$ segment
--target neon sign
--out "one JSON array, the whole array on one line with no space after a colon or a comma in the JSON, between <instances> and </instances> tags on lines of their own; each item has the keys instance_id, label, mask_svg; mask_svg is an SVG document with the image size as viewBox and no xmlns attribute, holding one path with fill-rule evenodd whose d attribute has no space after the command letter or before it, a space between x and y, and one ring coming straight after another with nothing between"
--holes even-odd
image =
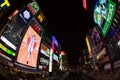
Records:
<instances>
[{"instance_id":1,"label":"neon sign","mask_svg":"<svg viewBox=\"0 0 120 80\"><path fill-rule=\"evenodd\" d=\"M113 19L115 11L116 5L115 3L109 0L109 3L107 16L105 24L102 30L102 34L104 38L107 33L109 29Z\"/></svg>"},{"instance_id":2,"label":"neon sign","mask_svg":"<svg viewBox=\"0 0 120 80\"><path fill-rule=\"evenodd\" d=\"M86 11L87 9L87 4L86 0L82 0L83 2L83 7Z\"/></svg>"},{"instance_id":3,"label":"neon sign","mask_svg":"<svg viewBox=\"0 0 120 80\"><path fill-rule=\"evenodd\" d=\"M7 48L3 45L0 43L0 48L8 54L14 56L15 56L15 53Z\"/></svg>"},{"instance_id":4,"label":"neon sign","mask_svg":"<svg viewBox=\"0 0 120 80\"><path fill-rule=\"evenodd\" d=\"M10 4L8 0L1 0L0 3L1 10L4 10L10 6Z\"/></svg>"},{"instance_id":5,"label":"neon sign","mask_svg":"<svg viewBox=\"0 0 120 80\"><path fill-rule=\"evenodd\" d=\"M34 15L39 11L39 7L37 3L35 2L31 2L33 3L29 3L27 6L33 15Z\"/></svg>"}]
</instances>

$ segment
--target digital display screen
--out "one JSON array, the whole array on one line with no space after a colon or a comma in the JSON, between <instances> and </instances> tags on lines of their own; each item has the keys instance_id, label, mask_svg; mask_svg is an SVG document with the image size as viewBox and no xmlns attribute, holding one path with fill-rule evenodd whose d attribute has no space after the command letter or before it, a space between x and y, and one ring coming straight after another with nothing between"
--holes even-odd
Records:
<instances>
[{"instance_id":1,"label":"digital display screen","mask_svg":"<svg viewBox=\"0 0 120 80\"><path fill-rule=\"evenodd\" d=\"M41 40L41 37L30 25L26 33L25 32L25 36L24 36L19 49L17 58L17 62L22 64L25 65L33 67L36 67L37 65L37 59L39 51L40 44Z\"/></svg>"}]
</instances>

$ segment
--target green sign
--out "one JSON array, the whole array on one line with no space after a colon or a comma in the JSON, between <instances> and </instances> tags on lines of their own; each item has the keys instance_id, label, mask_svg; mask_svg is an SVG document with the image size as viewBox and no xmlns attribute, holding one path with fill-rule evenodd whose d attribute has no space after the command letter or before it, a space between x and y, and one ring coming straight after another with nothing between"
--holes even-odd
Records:
<instances>
[{"instance_id":1,"label":"green sign","mask_svg":"<svg viewBox=\"0 0 120 80\"><path fill-rule=\"evenodd\" d=\"M39 10L40 9L38 4L36 2L32 2L27 5L27 6L33 15L35 15Z\"/></svg>"},{"instance_id":2,"label":"green sign","mask_svg":"<svg viewBox=\"0 0 120 80\"><path fill-rule=\"evenodd\" d=\"M0 48L8 54L14 56L15 56L15 53L9 49L4 46L4 45L0 43Z\"/></svg>"},{"instance_id":3,"label":"green sign","mask_svg":"<svg viewBox=\"0 0 120 80\"><path fill-rule=\"evenodd\" d=\"M113 1L109 0L108 1L108 9L107 14L106 21L102 30L102 34L104 38L105 37L110 27L113 20L114 15L116 7L116 5Z\"/></svg>"}]
</instances>

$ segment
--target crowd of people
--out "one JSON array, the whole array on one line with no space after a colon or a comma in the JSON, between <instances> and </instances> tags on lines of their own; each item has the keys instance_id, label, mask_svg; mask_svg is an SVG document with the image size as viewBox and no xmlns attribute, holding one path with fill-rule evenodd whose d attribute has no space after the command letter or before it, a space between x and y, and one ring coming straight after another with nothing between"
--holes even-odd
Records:
<instances>
[{"instance_id":1,"label":"crowd of people","mask_svg":"<svg viewBox=\"0 0 120 80\"><path fill-rule=\"evenodd\" d=\"M85 74L90 77L96 80L119 80L120 78L120 68L112 70L104 70L96 71L90 70L86 71L86 73Z\"/></svg>"}]
</instances>

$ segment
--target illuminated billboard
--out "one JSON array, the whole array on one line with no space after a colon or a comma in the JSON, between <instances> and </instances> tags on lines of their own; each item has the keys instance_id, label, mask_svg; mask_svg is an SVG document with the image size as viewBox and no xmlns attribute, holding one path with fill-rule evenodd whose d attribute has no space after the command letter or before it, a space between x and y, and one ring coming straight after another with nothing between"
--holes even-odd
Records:
<instances>
[{"instance_id":1,"label":"illuminated billboard","mask_svg":"<svg viewBox=\"0 0 120 80\"><path fill-rule=\"evenodd\" d=\"M14 11L8 18L11 20L19 13L19 10L18 9Z\"/></svg>"},{"instance_id":2,"label":"illuminated billboard","mask_svg":"<svg viewBox=\"0 0 120 80\"><path fill-rule=\"evenodd\" d=\"M34 2L29 3L27 6L32 14L35 15L39 10L40 9L38 4L34 1Z\"/></svg>"},{"instance_id":3,"label":"illuminated billboard","mask_svg":"<svg viewBox=\"0 0 120 80\"><path fill-rule=\"evenodd\" d=\"M93 46L96 50L96 52L99 52L103 47L103 43L101 38L100 35L99 29L95 26L93 29L93 30L90 37L91 37L91 39L93 44L92 48Z\"/></svg>"},{"instance_id":4,"label":"illuminated billboard","mask_svg":"<svg viewBox=\"0 0 120 80\"><path fill-rule=\"evenodd\" d=\"M87 35L85 41L86 39L86 42L87 46L90 58L92 57L91 48L90 43Z\"/></svg>"},{"instance_id":5,"label":"illuminated billboard","mask_svg":"<svg viewBox=\"0 0 120 80\"><path fill-rule=\"evenodd\" d=\"M29 9L26 7L20 11L19 15L23 20L26 24L28 24L32 18L33 16Z\"/></svg>"},{"instance_id":6,"label":"illuminated billboard","mask_svg":"<svg viewBox=\"0 0 120 80\"><path fill-rule=\"evenodd\" d=\"M18 54L16 61L21 64L26 65L31 67L35 67L34 68L37 66L37 61L39 50L41 40L41 36L31 27L33 26L29 26L29 27L24 36L19 49Z\"/></svg>"},{"instance_id":7,"label":"illuminated billboard","mask_svg":"<svg viewBox=\"0 0 120 80\"><path fill-rule=\"evenodd\" d=\"M40 65L45 66L43 65L48 66L49 64L49 60L43 57L40 57Z\"/></svg>"},{"instance_id":8,"label":"illuminated billboard","mask_svg":"<svg viewBox=\"0 0 120 80\"><path fill-rule=\"evenodd\" d=\"M58 61L58 57L55 53L53 56L53 57L54 60Z\"/></svg>"},{"instance_id":9,"label":"illuminated billboard","mask_svg":"<svg viewBox=\"0 0 120 80\"><path fill-rule=\"evenodd\" d=\"M113 1L109 0L98 0L95 6L94 11L94 20L95 22L98 26L102 33L103 37L105 37L110 27L114 16L116 5Z\"/></svg>"},{"instance_id":10,"label":"illuminated billboard","mask_svg":"<svg viewBox=\"0 0 120 80\"><path fill-rule=\"evenodd\" d=\"M56 36L52 36L52 48L53 52L51 53L55 54L58 53L58 42L55 37Z\"/></svg>"},{"instance_id":11,"label":"illuminated billboard","mask_svg":"<svg viewBox=\"0 0 120 80\"><path fill-rule=\"evenodd\" d=\"M87 0L82 0L83 6L84 9L87 10Z\"/></svg>"},{"instance_id":12,"label":"illuminated billboard","mask_svg":"<svg viewBox=\"0 0 120 80\"><path fill-rule=\"evenodd\" d=\"M52 55L58 53L58 42L55 37L55 36L52 35L52 40L50 52L49 65L49 72L52 72L53 59L55 57ZM55 55L56 59L58 58L56 57Z\"/></svg>"},{"instance_id":13,"label":"illuminated billboard","mask_svg":"<svg viewBox=\"0 0 120 80\"><path fill-rule=\"evenodd\" d=\"M50 49L47 47L42 43L41 46L41 53L48 57L50 57Z\"/></svg>"}]
</instances>

